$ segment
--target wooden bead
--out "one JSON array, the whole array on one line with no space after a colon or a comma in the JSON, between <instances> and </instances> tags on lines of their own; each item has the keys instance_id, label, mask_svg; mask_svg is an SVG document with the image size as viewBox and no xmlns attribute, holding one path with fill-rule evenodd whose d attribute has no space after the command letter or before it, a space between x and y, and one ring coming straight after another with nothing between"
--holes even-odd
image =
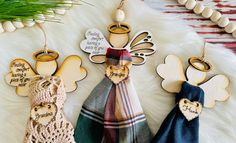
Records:
<instances>
[{"instance_id":1,"label":"wooden bead","mask_svg":"<svg viewBox=\"0 0 236 143\"><path fill-rule=\"evenodd\" d=\"M64 6L67 7L72 7L73 5L73 1L71 0L65 0L64 3L65 3Z\"/></svg>"},{"instance_id":2,"label":"wooden bead","mask_svg":"<svg viewBox=\"0 0 236 143\"><path fill-rule=\"evenodd\" d=\"M2 24L1 22L0 24L0 33L3 33L4 31Z\"/></svg>"},{"instance_id":3,"label":"wooden bead","mask_svg":"<svg viewBox=\"0 0 236 143\"><path fill-rule=\"evenodd\" d=\"M203 10L202 15L204 18L210 18L212 16L213 12L214 11L210 8L207 7Z\"/></svg>"},{"instance_id":4,"label":"wooden bead","mask_svg":"<svg viewBox=\"0 0 236 143\"><path fill-rule=\"evenodd\" d=\"M54 10L55 13L60 15L64 15L66 12L67 11L63 8L58 8Z\"/></svg>"},{"instance_id":5,"label":"wooden bead","mask_svg":"<svg viewBox=\"0 0 236 143\"><path fill-rule=\"evenodd\" d=\"M19 29L24 27L24 25L20 19L15 19L17 20L12 21L13 25L17 28Z\"/></svg>"},{"instance_id":6,"label":"wooden bead","mask_svg":"<svg viewBox=\"0 0 236 143\"><path fill-rule=\"evenodd\" d=\"M38 23L44 23L46 18L45 17L43 14L38 14L34 16L35 22Z\"/></svg>"},{"instance_id":7,"label":"wooden bead","mask_svg":"<svg viewBox=\"0 0 236 143\"><path fill-rule=\"evenodd\" d=\"M47 19L51 19L55 17L55 14L53 10L52 9L48 9L44 14L45 18Z\"/></svg>"},{"instance_id":8,"label":"wooden bead","mask_svg":"<svg viewBox=\"0 0 236 143\"><path fill-rule=\"evenodd\" d=\"M236 29L236 25L234 23L230 22L225 28L225 31L228 33L233 33Z\"/></svg>"},{"instance_id":9,"label":"wooden bead","mask_svg":"<svg viewBox=\"0 0 236 143\"><path fill-rule=\"evenodd\" d=\"M233 33L233 37L236 38L236 29Z\"/></svg>"},{"instance_id":10,"label":"wooden bead","mask_svg":"<svg viewBox=\"0 0 236 143\"><path fill-rule=\"evenodd\" d=\"M217 23L219 27L226 27L229 23L229 18L225 17L221 17Z\"/></svg>"},{"instance_id":11,"label":"wooden bead","mask_svg":"<svg viewBox=\"0 0 236 143\"><path fill-rule=\"evenodd\" d=\"M8 32L12 32L16 30L16 28L12 23L11 21L7 21L3 22L3 25L2 25L5 31Z\"/></svg>"},{"instance_id":12,"label":"wooden bead","mask_svg":"<svg viewBox=\"0 0 236 143\"><path fill-rule=\"evenodd\" d=\"M200 3L197 3L194 9L193 8L194 13L199 14L201 14L205 8L205 6Z\"/></svg>"},{"instance_id":13,"label":"wooden bead","mask_svg":"<svg viewBox=\"0 0 236 143\"><path fill-rule=\"evenodd\" d=\"M34 26L35 25L35 21L32 19L28 19L23 22L25 26L30 27Z\"/></svg>"},{"instance_id":14,"label":"wooden bead","mask_svg":"<svg viewBox=\"0 0 236 143\"><path fill-rule=\"evenodd\" d=\"M196 5L198 3L194 0L188 0L185 5L185 7L189 10L195 9L194 8Z\"/></svg>"},{"instance_id":15,"label":"wooden bead","mask_svg":"<svg viewBox=\"0 0 236 143\"><path fill-rule=\"evenodd\" d=\"M117 9L115 15L115 21L118 22L123 22L125 19L125 12L123 10L119 9Z\"/></svg>"},{"instance_id":16,"label":"wooden bead","mask_svg":"<svg viewBox=\"0 0 236 143\"><path fill-rule=\"evenodd\" d=\"M211 17L210 16L211 21L216 23L221 17L222 15L220 12L216 11L214 11Z\"/></svg>"},{"instance_id":17,"label":"wooden bead","mask_svg":"<svg viewBox=\"0 0 236 143\"><path fill-rule=\"evenodd\" d=\"M178 0L178 3L182 5L185 5L187 1L188 0Z\"/></svg>"}]
</instances>

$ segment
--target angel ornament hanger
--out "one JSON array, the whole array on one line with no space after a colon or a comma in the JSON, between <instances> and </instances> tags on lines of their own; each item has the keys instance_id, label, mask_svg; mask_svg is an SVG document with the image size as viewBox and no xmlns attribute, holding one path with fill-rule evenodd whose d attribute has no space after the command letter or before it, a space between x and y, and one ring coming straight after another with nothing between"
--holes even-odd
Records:
<instances>
[{"instance_id":1,"label":"angel ornament hanger","mask_svg":"<svg viewBox=\"0 0 236 143\"><path fill-rule=\"evenodd\" d=\"M10 64L10 71L6 76L5 78L7 83L12 86L16 87L16 94L22 96L28 96L29 92L29 85L31 81L32 78L37 75L46 76L57 76L61 78L63 80L66 92L71 92L77 89L77 84L76 82L81 80L85 78L87 74L86 70L82 67L81 68L82 62L82 61L80 57L75 55L71 55L66 58L60 67L59 69L57 60L59 56L57 52L50 50L47 47L46 34L41 25L39 25L39 27L43 32L45 39L45 44L44 49L37 52L33 54L33 57L36 62L35 65L35 69L32 68L32 67L26 60L22 59L17 59L13 60Z\"/></svg>"},{"instance_id":2,"label":"angel ornament hanger","mask_svg":"<svg viewBox=\"0 0 236 143\"><path fill-rule=\"evenodd\" d=\"M45 48L35 53L32 57L36 60L35 71L31 66L26 60L22 59L16 59L11 62L10 67L10 72L6 76L6 82L10 85L16 87L16 93L21 96L28 96L30 99L31 108L30 115L27 125L24 143L35 142L44 142L59 143L57 142L75 143L73 135L74 135L74 130L72 125L65 117L63 111L64 103L66 99L66 92L71 92L77 89L77 85L76 81L79 81L85 78L87 73L85 69L82 66L82 62L79 56L73 55L67 57L64 61L58 70L57 57L59 56L57 52L47 49L45 39ZM46 40L46 34L45 37Z\"/></svg>"},{"instance_id":3,"label":"angel ornament hanger","mask_svg":"<svg viewBox=\"0 0 236 143\"><path fill-rule=\"evenodd\" d=\"M188 60L190 64L186 71L186 77L183 70L183 66L180 59L174 55L168 55L165 60L165 64L162 64L157 67L157 73L163 78L162 85L163 89L169 92L173 93L177 93L176 98L176 104L173 109L165 119L160 128L153 141L153 143L191 143L199 143L199 116L201 112L203 107L212 108L215 106L215 101L226 101L230 96L226 89L229 84L229 79L224 75L216 75L207 80L207 72L211 70L212 66L204 60L205 55L205 51L206 45L205 45L203 54L202 58L193 57Z\"/></svg>"},{"instance_id":4,"label":"angel ornament hanger","mask_svg":"<svg viewBox=\"0 0 236 143\"><path fill-rule=\"evenodd\" d=\"M135 35L133 39L129 41L130 26L121 22L125 19L125 14L123 10L124 1L122 0L120 5L116 11L115 24L111 24L108 28L109 32L109 36L108 41L98 29L90 29L85 33L86 40L82 41L80 45L81 48L84 52L89 53L90 60L94 63L106 63L105 77L93 90L83 105L77 123L75 131L75 138L76 142L87 142L91 143L106 142L112 143L127 142L136 142L145 143L149 142L152 137L151 133L147 124L145 116L142 109L137 95L129 75L129 71L132 64L139 65L146 63L146 57L152 54L156 51L156 47L152 42L152 36L150 32L146 31L142 31Z\"/></svg>"}]
</instances>

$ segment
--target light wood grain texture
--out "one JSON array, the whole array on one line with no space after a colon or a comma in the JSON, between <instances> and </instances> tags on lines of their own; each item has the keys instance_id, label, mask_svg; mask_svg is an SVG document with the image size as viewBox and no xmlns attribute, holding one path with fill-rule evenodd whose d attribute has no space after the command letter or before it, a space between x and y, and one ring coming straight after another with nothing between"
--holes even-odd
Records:
<instances>
[{"instance_id":1,"label":"light wood grain texture","mask_svg":"<svg viewBox=\"0 0 236 143\"><path fill-rule=\"evenodd\" d=\"M184 98L180 100L179 103L179 108L182 113L188 121L190 121L198 117L200 114L202 110L202 106L201 103L200 103L196 101L192 102L189 100L185 98Z\"/></svg>"},{"instance_id":2,"label":"light wood grain texture","mask_svg":"<svg viewBox=\"0 0 236 143\"><path fill-rule=\"evenodd\" d=\"M210 80L206 80L207 72L204 72L196 69L192 66L191 65L187 67L186 74L186 78L185 76L182 63L180 59L177 56L173 55L168 55L165 60L165 64L160 64L157 68L157 72L163 79L162 84L162 88L169 92L173 93L177 93L181 90L183 81L186 81L192 85L197 86L198 86L203 89L204 93L204 107L211 108L215 107L215 101L225 101L229 98L230 94L228 93L227 88L229 85L229 79L224 75L217 75L213 76ZM196 63L199 67L205 65L201 65L201 63Z\"/></svg>"},{"instance_id":3,"label":"light wood grain texture","mask_svg":"<svg viewBox=\"0 0 236 143\"><path fill-rule=\"evenodd\" d=\"M37 61L35 65L35 70L36 70L38 74L43 75L49 76L54 74L56 72L57 68L58 65L56 60L52 60L54 61L42 62Z\"/></svg>"},{"instance_id":4,"label":"light wood grain texture","mask_svg":"<svg viewBox=\"0 0 236 143\"><path fill-rule=\"evenodd\" d=\"M48 125L55 117L55 116L57 112L57 106L55 104L51 103L52 104L48 103L50 104L46 104L38 106L34 106L31 110L30 117L35 121L44 126Z\"/></svg>"},{"instance_id":5,"label":"light wood grain texture","mask_svg":"<svg viewBox=\"0 0 236 143\"><path fill-rule=\"evenodd\" d=\"M14 59L10 64L10 71L5 77L6 82L10 85L14 87L16 87L16 94L20 96L27 96L29 91L29 86L30 78L36 75L36 74L33 69L28 62L23 59Z\"/></svg>"},{"instance_id":6,"label":"light wood grain texture","mask_svg":"<svg viewBox=\"0 0 236 143\"><path fill-rule=\"evenodd\" d=\"M23 59L17 59L11 62L10 67L10 71L6 76L5 78L7 83L12 86L16 87L16 94L22 96L28 96L29 90L29 85L31 81L31 77L32 78L37 75L50 76L58 76L63 80L65 87L66 92L71 92L77 89L77 81L79 81L85 78L87 74L87 73L86 69L82 67L82 61L80 57L75 55L71 55L66 58L63 62L60 68L56 68L58 67L58 65L56 60L44 61L45 62L40 61L36 61L36 71L35 73L33 69L28 62Z\"/></svg>"},{"instance_id":7,"label":"light wood grain texture","mask_svg":"<svg viewBox=\"0 0 236 143\"><path fill-rule=\"evenodd\" d=\"M129 68L126 66L119 66L109 65L108 67L107 65L106 71L106 75L113 83L117 84L124 80L128 77L129 73Z\"/></svg>"},{"instance_id":8,"label":"light wood grain texture","mask_svg":"<svg viewBox=\"0 0 236 143\"><path fill-rule=\"evenodd\" d=\"M110 47L119 49L124 48L128 50L131 54L134 66L135 65L141 65L145 63L147 58L147 56L149 56L156 52L157 48L156 46L157 45L152 42L152 34L148 31L141 31L136 34L129 42L128 39L128 34L118 34L110 33L109 38L109 42L108 42L103 34L97 29L88 29L85 35L86 39L81 42L80 45L81 48L84 52L89 53L89 58L91 62L96 63L104 63L105 61L106 50ZM112 45L109 44L110 41Z\"/></svg>"},{"instance_id":9,"label":"light wood grain texture","mask_svg":"<svg viewBox=\"0 0 236 143\"><path fill-rule=\"evenodd\" d=\"M176 56L172 55L168 55L165 59L165 63L163 64L158 65L157 69L157 73L163 78L162 85L163 89L164 89L169 92L175 93L179 93L181 89L182 84L185 80L186 82L186 78L184 74L183 67L181 60Z\"/></svg>"},{"instance_id":10,"label":"light wood grain texture","mask_svg":"<svg viewBox=\"0 0 236 143\"><path fill-rule=\"evenodd\" d=\"M65 86L66 93L67 92L71 92L76 90L78 85L77 86L77 81L79 81L83 79L87 76L87 72L85 68L82 67L82 61L80 57L75 55L71 55L66 58L59 69L56 73L55 76L60 76Z\"/></svg>"}]
</instances>

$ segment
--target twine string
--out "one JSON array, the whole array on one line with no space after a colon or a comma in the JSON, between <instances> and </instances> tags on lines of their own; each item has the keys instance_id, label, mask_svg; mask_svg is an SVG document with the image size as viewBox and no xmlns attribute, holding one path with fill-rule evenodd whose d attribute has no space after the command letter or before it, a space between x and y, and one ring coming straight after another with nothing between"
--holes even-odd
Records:
<instances>
[{"instance_id":1,"label":"twine string","mask_svg":"<svg viewBox=\"0 0 236 143\"><path fill-rule=\"evenodd\" d=\"M207 42L205 40L204 45L202 55L202 57L201 57L203 61L205 61L206 53Z\"/></svg>"},{"instance_id":2,"label":"twine string","mask_svg":"<svg viewBox=\"0 0 236 143\"><path fill-rule=\"evenodd\" d=\"M121 1L117 9L123 9L124 4L125 0L121 0Z\"/></svg>"},{"instance_id":3,"label":"twine string","mask_svg":"<svg viewBox=\"0 0 236 143\"><path fill-rule=\"evenodd\" d=\"M42 25L43 24L37 24L38 28L39 27L43 34L44 38L44 49L43 49L45 54L48 54L47 39L47 36L45 31Z\"/></svg>"}]
</instances>

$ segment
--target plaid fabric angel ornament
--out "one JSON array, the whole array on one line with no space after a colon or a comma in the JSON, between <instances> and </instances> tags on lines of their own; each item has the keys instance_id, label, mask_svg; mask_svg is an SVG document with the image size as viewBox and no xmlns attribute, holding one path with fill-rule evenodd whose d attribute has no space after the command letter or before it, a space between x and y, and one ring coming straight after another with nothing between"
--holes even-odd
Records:
<instances>
[{"instance_id":1,"label":"plaid fabric angel ornament","mask_svg":"<svg viewBox=\"0 0 236 143\"><path fill-rule=\"evenodd\" d=\"M229 79L225 75L219 74L214 76L210 78L208 73L213 67L204 59L205 55L205 44L203 55L201 58L196 57L192 57L188 60L190 64L186 70L186 75L184 72L183 66L180 58L174 55L168 55L165 60L165 64L160 64L157 68L157 73L163 78L162 85L163 89L171 93L177 93L175 99L176 104L174 107L164 120L160 128L154 138L152 143L199 143L199 117L203 107L209 108L213 108L217 101L226 101L230 96L226 88L229 86Z\"/></svg>"},{"instance_id":2,"label":"plaid fabric angel ornament","mask_svg":"<svg viewBox=\"0 0 236 143\"><path fill-rule=\"evenodd\" d=\"M78 142L95 143L99 143L103 142L108 143L132 143L137 142L142 143L146 143L150 142L152 135L149 128L139 100L131 79L129 73L132 64L140 65L145 63L146 57L152 54L156 51L156 47L152 42L152 37L149 31L140 31L129 43L129 38L128 34L130 31L129 25L120 23L118 19L118 22L109 26L108 29L110 33L109 38L109 44L105 39L102 33L96 29L89 29L86 33L86 40L81 42L81 49L90 54L89 57L92 62L97 63L106 63L105 77L93 90L83 105L77 123L75 130L75 140ZM124 14L122 10L118 8L117 13L118 16Z\"/></svg>"}]
</instances>

